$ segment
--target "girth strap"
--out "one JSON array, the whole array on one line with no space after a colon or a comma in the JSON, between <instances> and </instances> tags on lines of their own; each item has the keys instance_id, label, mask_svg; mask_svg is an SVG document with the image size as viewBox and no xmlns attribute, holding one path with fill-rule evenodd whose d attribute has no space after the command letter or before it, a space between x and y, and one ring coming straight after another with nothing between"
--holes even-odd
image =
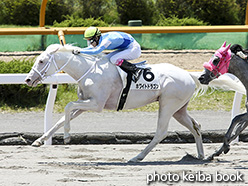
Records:
<instances>
[{"instance_id":1,"label":"girth strap","mask_svg":"<svg viewBox=\"0 0 248 186\"><path fill-rule=\"evenodd\" d=\"M133 73L129 72L127 74L127 81L126 86L123 90L121 94L118 106L117 111L122 110L126 102L127 97L131 86L132 80L132 74Z\"/></svg>"}]
</instances>

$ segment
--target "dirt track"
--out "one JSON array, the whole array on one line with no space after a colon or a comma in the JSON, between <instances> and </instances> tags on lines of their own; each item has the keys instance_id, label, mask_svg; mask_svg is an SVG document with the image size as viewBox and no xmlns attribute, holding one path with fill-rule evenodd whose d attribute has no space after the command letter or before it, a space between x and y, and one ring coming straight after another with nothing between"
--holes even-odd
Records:
<instances>
[{"instance_id":1,"label":"dirt track","mask_svg":"<svg viewBox=\"0 0 248 186\"><path fill-rule=\"evenodd\" d=\"M184 69L187 70L202 70L203 68L203 63L207 61L211 58L215 51L211 50L169 50L151 51L147 50L149 51L142 51L142 54L140 58L133 61L138 62L143 60L147 60L149 64L164 63L169 63Z\"/></svg>"},{"instance_id":2,"label":"dirt track","mask_svg":"<svg viewBox=\"0 0 248 186\"><path fill-rule=\"evenodd\" d=\"M131 164L125 163L130 159L144 149L145 145L91 145L77 146L73 145L67 146L45 146L38 148L27 146L1 146L0 151L0 186L32 185L39 186L62 186L90 185L99 186L144 186L150 181L152 185L203 185L238 185L240 186L248 184L248 166L247 155L248 149L246 144L241 143L238 145L234 145L228 154L220 156L211 162L198 160L186 154L196 155L196 149L195 144L159 144L141 163ZM221 144L205 144L205 153L208 155L216 150ZM174 175L171 178L172 182L168 182L169 174ZM219 181L221 178L226 180L232 178L227 182Z\"/></svg>"}]
</instances>

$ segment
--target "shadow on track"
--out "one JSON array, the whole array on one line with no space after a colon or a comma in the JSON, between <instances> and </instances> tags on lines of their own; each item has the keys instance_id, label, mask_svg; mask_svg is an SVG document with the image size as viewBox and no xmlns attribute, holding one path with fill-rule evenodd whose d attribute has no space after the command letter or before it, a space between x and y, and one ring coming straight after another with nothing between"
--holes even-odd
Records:
<instances>
[{"instance_id":1,"label":"shadow on track","mask_svg":"<svg viewBox=\"0 0 248 186\"><path fill-rule=\"evenodd\" d=\"M38 164L54 166L68 166L79 167L98 166L148 166L170 165L187 165L198 164L198 165L202 164L211 163L211 161L205 160L201 160L189 154L187 154L179 160L177 161L158 161L148 162L150 161L144 162L131 163L127 162L38 162ZM225 163L226 162L220 161L223 163Z\"/></svg>"}]
</instances>

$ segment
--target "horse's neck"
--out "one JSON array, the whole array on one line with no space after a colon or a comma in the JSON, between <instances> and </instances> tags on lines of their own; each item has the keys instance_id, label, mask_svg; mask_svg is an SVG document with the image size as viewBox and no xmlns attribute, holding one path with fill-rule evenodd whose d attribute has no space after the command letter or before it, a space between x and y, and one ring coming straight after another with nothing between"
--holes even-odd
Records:
<instances>
[{"instance_id":1,"label":"horse's neck","mask_svg":"<svg viewBox=\"0 0 248 186\"><path fill-rule=\"evenodd\" d=\"M89 71L90 71L97 66L104 64L108 62L107 58L102 58L98 59L92 56L84 55L75 55L68 53L62 53L62 52L57 55L59 55L58 57L60 65L60 67L67 63L68 63L62 70L69 74L70 76L76 80L78 80L84 76L85 75L89 73Z\"/></svg>"},{"instance_id":2,"label":"horse's neck","mask_svg":"<svg viewBox=\"0 0 248 186\"><path fill-rule=\"evenodd\" d=\"M77 80L89 70L95 62L94 58L90 59L92 60L87 60L86 58L75 55L68 53L58 53L58 59L60 60L56 60L56 56L55 59L58 64L59 68L64 67L62 70L69 74L72 77L76 80Z\"/></svg>"},{"instance_id":3,"label":"horse's neck","mask_svg":"<svg viewBox=\"0 0 248 186\"><path fill-rule=\"evenodd\" d=\"M248 92L248 63L240 58L234 55L231 60L230 63L228 72L233 74L242 82L246 89L247 94Z\"/></svg>"}]
</instances>

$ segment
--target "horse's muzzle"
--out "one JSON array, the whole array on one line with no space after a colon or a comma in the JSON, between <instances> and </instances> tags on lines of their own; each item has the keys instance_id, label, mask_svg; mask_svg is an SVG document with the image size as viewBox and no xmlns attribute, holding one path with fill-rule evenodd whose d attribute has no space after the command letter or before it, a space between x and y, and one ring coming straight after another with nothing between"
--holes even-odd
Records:
<instances>
[{"instance_id":1,"label":"horse's muzzle","mask_svg":"<svg viewBox=\"0 0 248 186\"><path fill-rule=\"evenodd\" d=\"M210 81L206 80L204 73L203 75L201 75L198 79L202 85L203 84L208 85Z\"/></svg>"},{"instance_id":2,"label":"horse's muzzle","mask_svg":"<svg viewBox=\"0 0 248 186\"><path fill-rule=\"evenodd\" d=\"M39 79L35 80L30 79L32 78L27 77L25 80L26 84L31 87L36 87L39 81Z\"/></svg>"},{"instance_id":3,"label":"horse's muzzle","mask_svg":"<svg viewBox=\"0 0 248 186\"><path fill-rule=\"evenodd\" d=\"M28 86L32 86L32 80L30 78L26 78L25 81Z\"/></svg>"}]
</instances>

